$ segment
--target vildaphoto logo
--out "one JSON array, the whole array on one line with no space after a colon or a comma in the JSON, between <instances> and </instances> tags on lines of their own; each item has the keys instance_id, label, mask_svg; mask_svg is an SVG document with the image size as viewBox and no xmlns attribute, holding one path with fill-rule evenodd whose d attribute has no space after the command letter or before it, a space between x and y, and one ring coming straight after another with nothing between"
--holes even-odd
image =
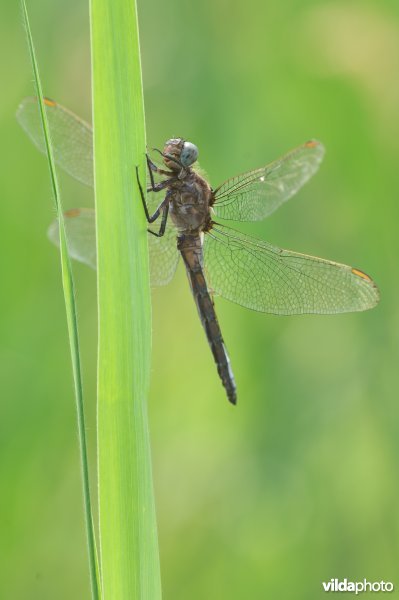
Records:
<instances>
[{"instance_id":1,"label":"vildaphoto logo","mask_svg":"<svg viewBox=\"0 0 399 600\"><path fill-rule=\"evenodd\" d=\"M370 582L366 580L354 582L347 579L339 580L334 578L326 582L321 582L325 592L351 592L357 594L368 591L377 592L391 592L395 589L393 583L384 581Z\"/></svg>"}]
</instances>

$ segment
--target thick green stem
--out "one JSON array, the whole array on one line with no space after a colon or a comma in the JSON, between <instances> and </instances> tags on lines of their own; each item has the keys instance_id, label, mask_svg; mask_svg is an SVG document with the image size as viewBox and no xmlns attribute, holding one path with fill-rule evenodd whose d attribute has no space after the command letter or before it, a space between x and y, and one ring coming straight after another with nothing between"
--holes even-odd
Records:
<instances>
[{"instance_id":1,"label":"thick green stem","mask_svg":"<svg viewBox=\"0 0 399 600\"><path fill-rule=\"evenodd\" d=\"M151 318L146 224L135 179L135 166L139 164L141 177L145 182L145 127L136 5L133 0L91 0L92 67L98 274L99 347L98 366L98 459L102 592L105 599L114 600L141 599L156 600L161 598L157 532L154 503L146 401L148 392L151 337Z\"/></svg>"}]
</instances>

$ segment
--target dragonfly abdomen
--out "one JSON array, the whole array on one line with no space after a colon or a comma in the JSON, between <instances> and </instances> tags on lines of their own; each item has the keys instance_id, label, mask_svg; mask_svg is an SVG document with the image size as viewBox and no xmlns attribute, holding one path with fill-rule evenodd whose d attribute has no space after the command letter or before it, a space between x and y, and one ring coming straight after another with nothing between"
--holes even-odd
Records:
<instances>
[{"instance_id":1,"label":"dragonfly abdomen","mask_svg":"<svg viewBox=\"0 0 399 600\"><path fill-rule=\"evenodd\" d=\"M207 336L208 342L212 351L219 375L224 386L229 400L232 404L236 404L237 399L236 386L229 357L224 342L216 314L213 301L210 296L202 267L202 247L201 240L199 235L183 235L178 237L178 247L182 255L185 264L188 277L201 321Z\"/></svg>"}]
</instances>

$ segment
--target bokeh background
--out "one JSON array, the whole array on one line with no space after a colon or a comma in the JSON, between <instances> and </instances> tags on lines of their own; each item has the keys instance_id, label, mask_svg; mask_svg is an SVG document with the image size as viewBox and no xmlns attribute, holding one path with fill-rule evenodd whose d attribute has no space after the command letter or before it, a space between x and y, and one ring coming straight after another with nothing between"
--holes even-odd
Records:
<instances>
[{"instance_id":1,"label":"bokeh background","mask_svg":"<svg viewBox=\"0 0 399 600\"><path fill-rule=\"evenodd\" d=\"M139 1L148 140L152 147L177 134L192 140L200 147L200 161L214 186L230 176L264 164L313 136L323 141L328 151L320 172L299 194L265 222L242 228L281 246L352 264L373 275L382 290L381 304L369 313L325 317L311 316L280 318L258 314L217 299L217 310L238 382L239 404L234 410L226 401L181 265L171 285L153 292L153 361L149 406L164 593L166 600L241 599L322 599L322 582L334 577L353 580L392 581L399 588L399 441L398 372L399 282L398 272L399 168L399 6L396 0L271 0L179 2ZM46 162L20 130L13 115L20 100L34 91L19 4L2 1L0 24L2 87L0 102L0 269L0 367L1 373L0 434L0 598L58 600L89 597L73 392L57 251L49 243L44 232L54 216ZM46 94L90 120L89 6L77 0L31 0L28 5ZM95 273L76 264L77 285L94 487L96 330ZM62 174L64 204L68 207L92 206L91 192Z\"/></svg>"}]
</instances>

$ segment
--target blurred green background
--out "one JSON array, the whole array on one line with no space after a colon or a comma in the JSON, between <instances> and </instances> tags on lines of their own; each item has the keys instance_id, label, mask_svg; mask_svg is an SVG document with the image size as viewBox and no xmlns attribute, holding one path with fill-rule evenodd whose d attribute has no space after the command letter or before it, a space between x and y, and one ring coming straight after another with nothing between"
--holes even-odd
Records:
<instances>
[{"instance_id":1,"label":"blurred green background","mask_svg":"<svg viewBox=\"0 0 399 600\"><path fill-rule=\"evenodd\" d=\"M396 0L366 1L279 0L236 2L205 0L199 3L151 0L139 3L148 139L149 146L160 146L167 137L182 135L199 145L201 163L214 187L229 176L260 166L313 136L323 141L328 153L317 177L267 221L244 228L274 244L355 265L374 276L382 291L381 305L368 313L325 317L309 316L282 318L258 314L217 299L217 310L238 383L239 403L235 409L227 403L181 265L172 285L153 292L153 363L149 404L164 594L166 600L269 598L311 600L324 597L321 582L334 578L390 580L399 588L399 448L398 369L399 283L397 263L399 168L399 6ZM57 251L48 242L44 231L54 215L46 162L18 127L14 117L19 100L33 93L32 77L18 3L2 2L0 24L2 88L0 103L1 191L0 252L2 291L0 298L1 341L0 466L1 485L0 598L58 600L89 597L74 401ZM89 20L87 3L76 0L31 0L28 4L45 93L90 120ZM95 458L96 309L94 272L75 264L84 365L91 458ZM62 174L64 204L68 207L93 205L90 191Z\"/></svg>"}]
</instances>

